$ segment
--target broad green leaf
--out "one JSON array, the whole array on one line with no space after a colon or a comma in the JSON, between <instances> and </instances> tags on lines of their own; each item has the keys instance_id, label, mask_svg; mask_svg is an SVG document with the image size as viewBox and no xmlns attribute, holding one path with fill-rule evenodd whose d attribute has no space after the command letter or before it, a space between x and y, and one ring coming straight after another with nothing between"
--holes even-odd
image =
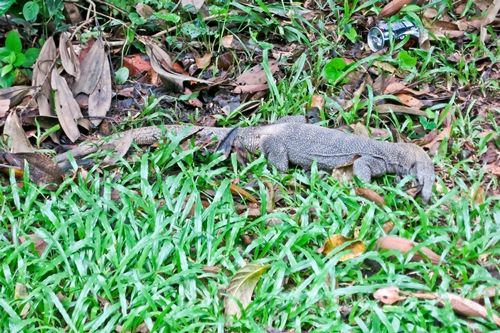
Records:
<instances>
[{"instance_id":1,"label":"broad green leaf","mask_svg":"<svg viewBox=\"0 0 500 333\"><path fill-rule=\"evenodd\" d=\"M13 66L12 64L9 64L5 65L2 69L0 73L0 76L4 77L5 75L13 70Z\"/></svg>"},{"instance_id":2,"label":"broad green leaf","mask_svg":"<svg viewBox=\"0 0 500 333\"><path fill-rule=\"evenodd\" d=\"M417 60L415 57L411 56L409 52L404 50L400 51L397 58L400 66L401 68L408 69L414 68L417 62Z\"/></svg>"},{"instance_id":3,"label":"broad green leaf","mask_svg":"<svg viewBox=\"0 0 500 333\"><path fill-rule=\"evenodd\" d=\"M11 72L9 73L3 77L0 76L0 88L5 88L10 87L13 85L15 78L15 76L13 72Z\"/></svg>"},{"instance_id":4,"label":"broad green leaf","mask_svg":"<svg viewBox=\"0 0 500 333\"><path fill-rule=\"evenodd\" d=\"M10 8L15 2L15 0L3 0L1 1L0 2L0 16L3 16Z\"/></svg>"},{"instance_id":5,"label":"broad green leaf","mask_svg":"<svg viewBox=\"0 0 500 333\"><path fill-rule=\"evenodd\" d=\"M10 55L11 51L5 47L1 47L0 50L0 59L2 59Z\"/></svg>"},{"instance_id":6,"label":"broad green leaf","mask_svg":"<svg viewBox=\"0 0 500 333\"><path fill-rule=\"evenodd\" d=\"M115 74L115 82L118 84L122 84L126 82L129 76L129 69L125 67L122 67L116 71Z\"/></svg>"},{"instance_id":7,"label":"broad green leaf","mask_svg":"<svg viewBox=\"0 0 500 333\"><path fill-rule=\"evenodd\" d=\"M241 315L241 310L238 304L239 302L244 310L250 303L253 292L258 281L262 275L269 267L269 265L248 264L235 273L226 291L228 294L225 299L225 315L230 316L235 315L239 318Z\"/></svg>"},{"instance_id":8,"label":"broad green leaf","mask_svg":"<svg viewBox=\"0 0 500 333\"><path fill-rule=\"evenodd\" d=\"M335 82L343 73L347 67L347 64L343 58L333 58L332 60L327 63L324 69L324 77L331 83Z\"/></svg>"},{"instance_id":9,"label":"broad green leaf","mask_svg":"<svg viewBox=\"0 0 500 333\"><path fill-rule=\"evenodd\" d=\"M33 1L29 1L24 4L23 9L23 15L26 20L30 22L35 22L39 12L39 5Z\"/></svg>"},{"instance_id":10,"label":"broad green leaf","mask_svg":"<svg viewBox=\"0 0 500 333\"><path fill-rule=\"evenodd\" d=\"M9 31L6 35L5 46L10 50L17 53L21 53L22 51L22 44L21 39L19 33L15 30L11 30L13 31Z\"/></svg>"},{"instance_id":11,"label":"broad green leaf","mask_svg":"<svg viewBox=\"0 0 500 333\"><path fill-rule=\"evenodd\" d=\"M24 53L25 57L25 62L21 65L24 67L31 67L36 61L39 55L40 51L40 49L36 48L30 48Z\"/></svg>"},{"instance_id":12,"label":"broad green leaf","mask_svg":"<svg viewBox=\"0 0 500 333\"><path fill-rule=\"evenodd\" d=\"M23 65L26 59L25 55L21 53L17 53L16 55L15 53L15 61L13 62L13 66L17 68Z\"/></svg>"},{"instance_id":13,"label":"broad green leaf","mask_svg":"<svg viewBox=\"0 0 500 333\"><path fill-rule=\"evenodd\" d=\"M154 16L157 17L157 18L167 22L177 23L179 22L181 18L177 15L172 13L156 12L155 11Z\"/></svg>"}]
</instances>

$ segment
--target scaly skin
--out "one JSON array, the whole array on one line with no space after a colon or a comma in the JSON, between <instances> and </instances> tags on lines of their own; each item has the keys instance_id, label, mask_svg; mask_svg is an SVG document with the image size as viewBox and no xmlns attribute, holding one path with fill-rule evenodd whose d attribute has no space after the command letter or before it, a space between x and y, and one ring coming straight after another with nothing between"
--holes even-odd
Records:
<instances>
[{"instance_id":1,"label":"scaly skin","mask_svg":"<svg viewBox=\"0 0 500 333\"><path fill-rule=\"evenodd\" d=\"M229 145L242 147L251 153L263 152L268 161L283 173L292 165L299 166L305 169L309 169L315 160L319 169L330 171L344 165L353 164L353 173L365 182L370 182L372 178L388 173L394 173L402 177L408 175L416 176L417 181L421 188L421 196L426 203L430 198L435 177L433 163L424 150L416 145L408 143L394 143L384 142L315 125L305 123L305 117L284 117L274 124L263 126L242 128L238 129L230 136ZM137 145L150 145L157 142L166 131L177 134L188 129L187 136L196 133L202 136L213 136L220 140L224 140L233 128L204 127L184 125L168 125L161 127L145 127L122 132L119 136L130 135ZM107 141L102 140L95 142L87 142L70 151L75 156L83 156L95 151ZM66 153L56 156L57 163L65 163L67 158Z\"/></svg>"}]
</instances>

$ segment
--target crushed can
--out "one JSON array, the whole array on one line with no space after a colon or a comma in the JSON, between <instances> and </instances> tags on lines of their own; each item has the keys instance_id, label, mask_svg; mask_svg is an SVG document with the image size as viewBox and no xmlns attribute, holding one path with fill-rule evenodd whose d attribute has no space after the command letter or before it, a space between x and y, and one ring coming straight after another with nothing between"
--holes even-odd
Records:
<instances>
[{"instance_id":1,"label":"crushed can","mask_svg":"<svg viewBox=\"0 0 500 333\"><path fill-rule=\"evenodd\" d=\"M387 45L389 45L391 39L394 41L399 41L403 39L407 36L414 39L418 40L420 33L419 28L412 22L407 20L404 20L391 23L386 23L385 21L381 21L375 26L370 29L368 33L367 42L370 49L374 52L380 51L382 49Z\"/></svg>"}]
</instances>

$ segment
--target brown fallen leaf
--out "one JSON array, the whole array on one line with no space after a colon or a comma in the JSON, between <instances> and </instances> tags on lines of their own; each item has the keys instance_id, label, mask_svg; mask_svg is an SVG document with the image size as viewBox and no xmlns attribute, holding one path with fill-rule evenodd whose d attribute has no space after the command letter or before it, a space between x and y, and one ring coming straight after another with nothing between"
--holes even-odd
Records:
<instances>
[{"instance_id":1,"label":"brown fallen leaf","mask_svg":"<svg viewBox=\"0 0 500 333\"><path fill-rule=\"evenodd\" d=\"M344 261L358 257L365 252L366 246L363 242L359 240L355 240L352 238L348 238L343 236L339 234L334 235L330 236L322 247L318 249L318 252L326 256L336 248L348 242L353 242L347 246L341 251L351 251L345 254L340 257L339 261L343 262Z\"/></svg>"},{"instance_id":2,"label":"brown fallen leaf","mask_svg":"<svg viewBox=\"0 0 500 333\"><path fill-rule=\"evenodd\" d=\"M486 25L487 26L493 22L496 18L500 9L500 0L494 0L487 9L486 14L483 19L481 23L480 34L480 39L483 43L486 39L487 35Z\"/></svg>"},{"instance_id":3,"label":"brown fallen leaf","mask_svg":"<svg viewBox=\"0 0 500 333\"><path fill-rule=\"evenodd\" d=\"M384 93L385 94L389 95L398 93L406 89L407 88L406 84L403 83L399 81L389 83L385 88Z\"/></svg>"},{"instance_id":4,"label":"brown fallen leaf","mask_svg":"<svg viewBox=\"0 0 500 333\"><path fill-rule=\"evenodd\" d=\"M76 141L80 136L80 132L78 128L77 122L82 116L80 108L66 82L57 72L57 69L54 68L51 77L51 84L54 91L53 94L53 98L54 108L59 121L64 132L72 142Z\"/></svg>"},{"instance_id":5,"label":"brown fallen leaf","mask_svg":"<svg viewBox=\"0 0 500 333\"><path fill-rule=\"evenodd\" d=\"M135 6L135 7L137 14L143 18L147 18L146 19L150 17L154 14L154 11L152 7L146 4L140 3Z\"/></svg>"},{"instance_id":6,"label":"brown fallen leaf","mask_svg":"<svg viewBox=\"0 0 500 333\"><path fill-rule=\"evenodd\" d=\"M427 113L423 111L417 109L399 105L389 104L379 104L381 105L377 105L373 108L378 112L384 114L389 113L393 113L391 112L402 114L407 114L427 117Z\"/></svg>"},{"instance_id":7,"label":"brown fallen leaf","mask_svg":"<svg viewBox=\"0 0 500 333\"><path fill-rule=\"evenodd\" d=\"M384 223L383 228L383 229L386 234L390 233L393 229L395 225L392 221L388 221Z\"/></svg>"},{"instance_id":8,"label":"brown fallen leaf","mask_svg":"<svg viewBox=\"0 0 500 333\"><path fill-rule=\"evenodd\" d=\"M39 114L43 116L49 116L53 115L49 102L50 90L50 76L52 67L55 62L57 54L56 46L53 37L47 39L42 48L33 69L32 84L33 88L40 88L41 92L36 98L36 100L39 110Z\"/></svg>"},{"instance_id":9,"label":"brown fallen leaf","mask_svg":"<svg viewBox=\"0 0 500 333\"><path fill-rule=\"evenodd\" d=\"M204 266L202 269L203 272L208 273L216 274L220 272L221 268L217 266Z\"/></svg>"},{"instance_id":10,"label":"brown fallen leaf","mask_svg":"<svg viewBox=\"0 0 500 333\"><path fill-rule=\"evenodd\" d=\"M356 194L376 203L377 204L381 206L385 206L385 202L384 198L374 191L370 189L364 188L356 188L355 191Z\"/></svg>"},{"instance_id":11,"label":"brown fallen leaf","mask_svg":"<svg viewBox=\"0 0 500 333\"><path fill-rule=\"evenodd\" d=\"M35 234L29 234L28 237L34 245L35 247L36 252L41 256L45 250L47 246L47 243L41 238ZM23 236L19 236L19 240L21 244L25 243L27 240L27 238Z\"/></svg>"},{"instance_id":12,"label":"brown fallen leaf","mask_svg":"<svg viewBox=\"0 0 500 333\"><path fill-rule=\"evenodd\" d=\"M0 99L0 118L3 118L6 114L7 112L10 108L10 100L8 99Z\"/></svg>"},{"instance_id":13,"label":"brown fallen leaf","mask_svg":"<svg viewBox=\"0 0 500 333\"><path fill-rule=\"evenodd\" d=\"M238 86L235 88L233 92L237 94L248 93L253 93L261 91L265 91L268 90L268 85L266 84L253 84L255 85L250 85Z\"/></svg>"},{"instance_id":14,"label":"brown fallen leaf","mask_svg":"<svg viewBox=\"0 0 500 333\"><path fill-rule=\"evenodd\" d=\"M204 56L195 58L196 66L200 69L205 69L209 66L211 62L212 56L211 52L209 52L204 55Z\"/></svg>"},{"instance_id":15,"label":"brown fallen leaf","mask_svg":"<svg viewBox=\"0 0 500 333\"><path fill-rule=\"evenodd\" d=\"M453 310L459 314L470 317L480 317L487 320L488 316L487 309L479 303L462 297L452 293L446 293L442 296L437 293L425 292L404 292L404 297L398 287L392 286L379 289L374 293L374 298L385 304L393 304L408 297L408 296L426 300L438 300L438 305L443 306L448 303L450 304ZM495 324L500 326L500 317L493 313L492 317Z\"/></svg>"},{"instance_id":16,"label":"brown fallen leaf","mask_svg":"<svg viewBox=\"0 0 500 333\"><path fill-rule=\"evenodd\" d=\"M450 138L449 137L451 133L451 126L447 126L449 127L446 127L428 143L422 146L423 148L432 149L433 146L437 143L439 143L446 138Z\"/></svg>"},{"instance_id":17,"label":"brown fallen leaf","mask_svg":"<svg viewBox=\"0 0 500 333\"><path fill-rule=\"evenodd\" d=\"M230 186L230 190L232 194L236 194L241 196L247 200L252 203L258 203L258 201L254 196L244 189L237 185L233 183L231 183Z\"/></svg>"},{"instance_id":18,"label":"brown fallen leaf","mask_svg":"<svg viewBox=\"0 0 500 333\"><path fill-rule=\"evenodd\" d=\"M70 40L69 41L70 33L68 32L63 32L60 37L59 44L59 52L61 60L62 65L65 71L70 75L74 77L78 80L80 75L80 63L77 55L76 54L72 44Z\"/></svg>"},{"instance_id":19,"label":"brown fallen leaf","mask_svg":"<svg viewBox=\"0 0 500 333\"><path fill-rule=\"evenodd\" d=\"M407 106L417 110L421 109L424 105L420 100L408 94L401 93L396 95L401 103Z\"/></svg>"},{"instance_id":20,"label":"brown fallen leaf","mask_svg":"<svg viewBox=\"0 0 500 333\"><path fill-rule=\"evenodd\" d=\"M448 301L452 307L454 311L465 316L480 317L484 319L488 319L487 309L479 303L473 301L452 293L446 293L445 297L441 297L441 302L444 303ZM500 326L500 318L495 314L492 315L494 321L496 325Z\"/></svg>"},{"instance_id":21,"label":"brown fallen leaf","mask_svg":"<svg viewBox=\"0 0 500 333\"><path fill-rule=\"evenodd\" d=\"M113 147L113 151L112 155L106 156L102 162L102 164L108 166L113 165L122 157L128 152L133 142L133 138L131 134L125 131L126 134L114 139L108 144Z\"/></svg>"},{"instance_id":22,"label":"brown fallen leaf","mask_svg":"<svg viewBox=\"0 0 500 333\"><path fill-rule=\"evenodd\" d=\"M407 299L406 298L406 297L400 295L400 291L398 287L392 286L388 286L390 287L381 288L374 292L374 298L383 303L391 305L399 301Z\"/></svg>"},{"instance_id":23,"label":"brown fallen leaf","mask_svg":"<svg viewBox=\"0 0 500 333\"><path fill-rule=\"evenodd\" d=\"M498 164L490 164L486 166L486 170L490 173L496 176L500 176L500 165Z\"/></svg>"},{"instance_id":24,"label":"brown fallen leaf","mask_svg":"<svg viewBox=\"0 0 500 333\"><path fill-rule=\"evenodd\" d=\"M267 85L267 80L265 72L261 64L257 64L244 72L236 78L235 84L238 86L235 89L242 88L242 86L254 86ZM279 70L278 62L274 60L270 60L269 65L270 71L272 75Z\"/></svg>"},{"instance_id":25,"label":"brown fallen leaf","mask_svg":"<svg viewBox=\"0 0 500 333\"><path fill-rule=\"evenodd\" d=\"M104 67L103 66L106 58L103 41L99 37L94 43L88 53L82 61L80 69L81 73L79 78L75 82L73 86L72 90L75 95L82 93L89 95L94 91L99 81Z\"/></svg>"},{"instance_id":26,"label":"brown fallen leaf","mask_svg":"<svg viewBox=\"0 0 500 333\"><path fill-rule=\"evenodd\" d=\"M2 113L3 109L5 113L8 110L9 105L14 106L20 103L24 98L26 96L33 93L36 89L34 87L26 86L14 86L0 89L0 101L7 104L2 104L0 107L0 117L3 117ZM7 106L7 110L4 110L5 106ZM9 101L11 103L6 103L5 101Z\"/></svg>"},{"instance_id":27,"label":"brown fallen leaf","mask_svg":"<svg viewBox=\"0 0 500 333\"><path fill-rule=\"evenodd\" d=\"M163 80L173 88L179 91L183 91L183 81L189 81L207 84L211 84L210 81L200 79L187 75L178 73L173 70L173 63L168 53L159 46L151 38L142 36L144 37L137 38L146 46L146 52L149 56L152 68Z\"/></svg>"},{"instance_id":28,"label":"brown fallen leaf","mask_svg":"<svg viewBox=\"0 0 500 333\"><path fill-rule=\"evenodd\" d=\"M237 318L241 318L241 310L238 303L240 303L243 310L250 304L253 292L262 274L269 269L270 265L248 264L236 272L232 278L226 291L227 296L225 298L225 316L231 316L235 315Z\"/></svg>"},{"instance_id":29,"label":"brown fallen leaf","mask_svg":"<svg viewBox=\"0 0 500 333\"><path fill-rule=\"evenodd\" d=\"M112 87L110 67L109 61L106 57L104 60L100 78L94 90L90 95L88 101L88 113L91 118L89 119L94 126L98 126L106 115L110 108L112 99Z\"/></svg>"},{"instance_id":30,"label":"brown fallen leaf","mask_svg":"<svg viewBox=\"0 0 500 333\"><path fill-rule=\"evenodd\" d=\"M44 185L48 185L49 190L56 187L54 185L60 184L63 179L63 172L51 158L44 154L38 153L0 153L0 165L1 163L0 171L4 171L3 169L7 167L16 171L16 177L22 177L25 163L28 163L31 181L41 186Z\"/></svg>"},{"instance_id":31,"label":"brown fallen leaf","mask_svg":"<svg viewBox=\"0 0 500 333\"><path fill-rule=\"evenodd\" d=\"M380 15L383 17L388 17L392 16L400 11L404 6L409 4L412 3L412 0L392 0L381 10Z\"/></svg>"},{"instance_id":32,"label":"brown fallen leaf","mask_svg":"<svg viewBox=\"0 0 500 333\"><path fill-rule=\"evenodd\" d=\"M5 122L3 134L9 138L10 147L10 151L13 153L31 152L34 150L32 146L27 137L27 136L15 111L12 111L7 117Z\"/></svg>"},{"instance_id":33,"label":"brown fallen leaf","mask_svg":"<svg viewBox=\"0 0 500 333\"><path fill-rule=\"evenodd\" d=\"M135 77L141 74L149 72L152 68L151 64L149 60L144 57L146 56L141 54L137 54L135 55L131 55L124 57L123 62L123 66L129 69L129 74L131 77Z\"/></svg>"},{"instance_id":34,"label":"brown fallen leaf","mask_svg":"<svg viewBox=\"0 0 500 333\"><path fill-rule=\"evenodd\" d=\"M396 250L406 254L415 248L419 246L418 243L412 241L407 239L395 236L384 236L377 241L377 248L385 250ZM418 253L422 253L426 257L434 264L440 264L440 256L431 250L426 247L420 247L417 253L414 254L412 260L422 260L422 256Z\"/></svg>"},{"instance_id":35,"label":"brown fallen leaf","mask_svg":"<svg viewBox=\"0 0 500 333\"><path fill-rule=\"evenodd\" d=\"M27 288L25 284L20 283L16 283L15 286L14 299L23 299L27 297L28 295Z\"/></svg>"}]
</instances>

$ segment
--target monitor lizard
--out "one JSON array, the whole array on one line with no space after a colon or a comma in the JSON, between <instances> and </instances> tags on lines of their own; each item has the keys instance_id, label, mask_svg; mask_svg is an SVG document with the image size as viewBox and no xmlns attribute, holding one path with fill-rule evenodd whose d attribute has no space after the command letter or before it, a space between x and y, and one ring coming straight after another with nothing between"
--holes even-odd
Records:
<instances>
[{"instance_id":1,"label":"monitor lizard","mask_svg":"<svg viewBox=\"0 0 500 333\"><path fill-rule=\"evenodd\" d=\"M219 150L227 150L233 147L243 148L251 153L262 152L270 164L274 165L280 172L286 172L292 164L309 170L314 160L317 164L318 169L330 171L341 166L352 164L353 168L353 174L365 182L369 182L375 177L390 173L396 174L401 177L411 175L416 177L422 199L427 203L430 199L435 178L433 162L422 148L412 143L393 143L376 140L309 123L304 116L291 116L280 119L275 124L242 128L206 127L186 125L167 125L160 127L151 126L128 130L120 134L130 136L137 145L150 145L159 141L166 131L177 133L188 130L187 135L193 134L214 136L220 140ZM84 156L97 150L101 143L84 144L70 151L75 156ZM56 162L63 163L67 160L66 153L56 156Z\"/></svg>"}]
</instances>

